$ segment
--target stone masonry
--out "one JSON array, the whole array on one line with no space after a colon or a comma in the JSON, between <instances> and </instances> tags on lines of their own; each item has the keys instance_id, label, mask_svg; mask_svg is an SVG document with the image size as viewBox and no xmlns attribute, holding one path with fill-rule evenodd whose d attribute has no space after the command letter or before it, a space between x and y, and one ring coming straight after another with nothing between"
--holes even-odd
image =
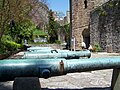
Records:
<instances>
[{"instance_id":1,"label":"stone masonry","mask_svg":"<svg viewBox=\"0 0 120 90\"><path fill-rule=\"evenodd\" d=\"M90 35L89 24L90 16L90 12L100 5L101 5L109 0L71 0L72 4L72 13L71 11L72 15L72 38L75 38L75 48L76 50L80 50L81 48L81 43L84 42L86 43L88 49L90 42ZM73 48L73 43L70 44L72 45L71 48Z\"/></svg>"},{"instance_id":2,"label":"stone masonry","mask_svg":"<svg viewBox=\"0 0 120 90\"><path fill-rule=\"evenodd\" d=\"M47 5L41 2L35 2L34 0L30 0L31 5L34 6L32 10L31 10L29 15L31 18L31 19L35 25L41 29L45 32L47 32L46 27L47 29L47 25L49 21L48 17L49 11L49 9Z\"/></svg>"},{"instance_id":3,"label":"stone masonry","mask_svg":"<svg viewBox=\"0 0 120 90\"><path fill-rule=\"evenodd\" d=\"M110 1L106 3L100 7L96 8L95 10L91 12L90 29L90 40L91 40L90 42L92 46L93 44L93 46L97 43L102 47L103 51L112 52L120 52L120 1L118 0L112 0L114 1Z\"/></svg>"}]
</instances>

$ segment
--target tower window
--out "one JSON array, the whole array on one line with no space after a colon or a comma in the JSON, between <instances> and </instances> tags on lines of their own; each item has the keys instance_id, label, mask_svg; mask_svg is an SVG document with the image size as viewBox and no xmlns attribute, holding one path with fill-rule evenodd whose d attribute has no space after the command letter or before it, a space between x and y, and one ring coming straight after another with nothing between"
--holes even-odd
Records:
<instances>
[{"instance_id":1,"label":"tower window","mask_svg":"<svg viewBox=\"0 0 120 90\"><path fill-rule=\"evenodd\" d=\"M84 0L84 3L86 9L87 7L87 0Z\"/></svg>"}]
</instances>

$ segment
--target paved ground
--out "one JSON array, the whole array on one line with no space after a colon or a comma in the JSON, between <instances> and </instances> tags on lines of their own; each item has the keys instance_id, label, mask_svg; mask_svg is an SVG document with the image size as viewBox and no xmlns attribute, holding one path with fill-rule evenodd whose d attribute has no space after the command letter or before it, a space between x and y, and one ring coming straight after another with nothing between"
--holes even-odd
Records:
<instances>
[{"instance_id":1,"label":"paved ground","mask_svg":"<svg viewBox=\"0 0 120 90\"><path fill-rule=\"evenodd\" d=\"M72 73L62 76L58 76L47 79L44 79L40 78L40 79L42 90L112 90L110 89L112 74L112 69L108 69L110 70L104 70L94 71L88 72L76 73ZM13 81L8 81L10 82L0 82L0 90L12 90ZM120 55L120 54L112 53L113 54L103 53L92 53L92 58L105 57L117 56ZM17 54L11 57L11 58L16 57L14 58L19 57L24 54L23 53L23 52L21 52Z\"/></svg>"}]
</instances>

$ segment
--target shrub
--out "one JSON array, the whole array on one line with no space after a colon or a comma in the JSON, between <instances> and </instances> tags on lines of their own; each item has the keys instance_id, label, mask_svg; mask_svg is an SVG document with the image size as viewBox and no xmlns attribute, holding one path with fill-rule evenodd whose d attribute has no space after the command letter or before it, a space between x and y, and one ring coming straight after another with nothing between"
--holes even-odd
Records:
<instances>
[{"instance_id":1,"label":"shrub","mask_svg":"<svg viewBox=\"0 0 120 90\"><path fill-rule=\"evenodd\" d=\"M8 41L12 41L12 37L8 35L3 35L2 39L1 39L3 43L8 40Z\"/></svg>"},{"instance_id":2,"label":"shrub","mask_svg":"<svg viewBox=\"0 0 120 90\"><path fill-rule=\"evenodd\" d=\"M5 49L4 49L0 47L0 54L4 54L5 53Z\"/></svg>"},{"instance_id":3,"label":"shrub","mask_svg":"<svg viewBox=\"0 0 120 90\"><path fill-rule=\"evenodd\" d=\"M61 44L61 41L57 40L55 40L56 45L57 44Z\"/></svg>"},{"instance_id":4,"label":"shrub","mask_svg":"<svg viewBox=\"0 0 120 90\"><path fill-rule=\"evenodd\" d=\"M2 41L0 41L0 54L2 54L6 53L6 48Z\"/></svg>"},{"instance_id":5,"label":"shrub","mask_svg":"<svg viewBox=\"0 0 120 90\"><path fill-rule=\"evenodd\" d=\"M100 52L102 49L99 44L100 43L98 43L94 44L94 45L93 49L94 48L96 52Z\"/></svg>"},{"instance_id":6,"label":"shrub","mask_svg":"<svg viewBox=\"0 0 120 90\"><path fill-rule=\"evenodd\" d=\"M12 40L11 36L7 35L4 35L1 40L1 47L0 45L1 51L0 49L1 52L6 51L6 52L9 51L13 51L18 49L22 49L23 47L23 45L19 44L15 43L17 42L12 41Z\"/></svg>"},{"instance_id":7,"label":"shrub","mask_svg":"<svg viewBox=\"0 0 120 90\"><path fill-rule=\"evenodd\" d=\"M18 49L22 47L22 45L15 43L17 42L9 41L5 41L4 44L8 51L13 51Z\"/></svg>"}]
</instances>

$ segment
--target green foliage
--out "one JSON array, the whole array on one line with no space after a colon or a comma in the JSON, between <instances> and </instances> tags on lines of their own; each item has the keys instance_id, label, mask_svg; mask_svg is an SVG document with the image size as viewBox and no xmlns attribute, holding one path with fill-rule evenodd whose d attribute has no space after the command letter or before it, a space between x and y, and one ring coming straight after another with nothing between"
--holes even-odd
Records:
<instances>
[{"instance_id":1,"label":"green foliage","mask_svg":"<svg viewBox=\"0 0 120 90\"><path fill-rule=\"evenodd\" d=\"M63 26L65 28L65 32L68 33L70 33L70 24L67 24Z\"/></svg>"},{"instance_id":2,"label":"green foliage","mask_svg":"<svg viewBox=\"0 0 120 90\"><path fill-rule=\"evenodd\" d=\"M100 8L96 8L98 9L96 10L100 16L107 16L107 13L102 7L98 7Z\"/></svg>"},{"instance_id":3,"label":"green foliage","mask_svg":"<svg viewBox=\"0 0 120 90\"><path fill-rule=\"evenodd\" d=\"M100 15L103 16L107 16L107 12L105 11L101 11Z\"/></svg>"},{"instance_id":4,"label":"green foliage","mask_svg":"<svg viewBox=\"0 0 120 90\"><path fill-rule=\"evenodd\" d=\"M30 9L31 11L31 6L29 2L27 1L29 0L0 0L0 41L2 37L5 33L5 31L9 32L9 29L7 29L11 26L9 24L13 19L15 22L19 22L29 18L29 16L28 16ZM14 36L14 33L13 34Z\"/></svg>"},{"instance_id":5,"label":"green foliage","mask_svg":"<svg viewBox=\"0 0 120 90\"><path fill-rule=\"evenodd\" d=\"M21 44L24 40L24 39L28 40L32 40L33 31L36 29L35 25L28 19L29 20L24 20L20 22L16 22L15 28L11 29L13 30L9 30L10 32L9 33L12 37L14 41L20 43Z\"/></svg>"},{"instance_id":6,"label":"green foliage","mask_svg":"<svg viewBox=\"0 0 120 90\"><path fill-rule=\"evenodd\" d=\"M5 53L9 51L13 51L23 48L23 45L19 44L15 43L17 42L12 41L11 37L7 35L4 35L2 38L0 47L1 46L1 48L0 48L2 53L4 52Z\"/></svg>"},{"instance_id":7,"label":"green foliage","mask_svg":"<svg viewBox=\"0 0 120 90\"><path fill-rule=\"evenodd\" d=\"M100 43L95 43L93 48L94 48L96 52L100 52L102 49L99 44Z\"/></svg>"},{"instance_id":8,"label":"green foliage","mask_svg":"<svg viewBox=\"0 0 120 90\"><path fill-rule=\"evenodd\" d=\"M62 26L56 21L55 20L53 16L53 14L52 10L50 10L49 15L49 19L48 32L50 39L49 38L49 43L56 43L57 39L58 41L58 36L59 32L64 34L65 36L65 40L67 43L70 37L70 24L67 24ZM58 43L58 42L57 41L57 43ZM60 42L59 41L59 43L60 43Z\"/></svg>"},{"instance_id":9,"label":"green foliage","mask_svg":"<svg viewBox=\"0 0 120 90\"><path fill-rule=\"evenodd\" d=\"M111 2L107 3L107 6L112 7L110 8L114 7L113 1L109 1Z\"/></svg>"},{"instance_id":10,"label":"green foliage","mask_svg":"<svg viewBox=\"0 0 120 90\"><path fill-rule=\"evenodd\" d=\"M51 9L49 12L49 22L48 29L48 33L50 37L49 42L52 43L54 43L57 39L58 41L58 30L60 26L60 24L56 21L55 20L53 16L53 13Z\"/></svg>"},{"instance_id":11,"label":"green foliage","mask_svg":"<svg viewBox=\"0 0 120 90\"><path fill-rule=\"evenodd\" d=\"M70 24L67 24L63 26L65 33L67 37L70 37Z\"/></svg>"},{"instance_id":12,"label":"green foliage","mask_svg":"<svg viewBox=\"0 0 120 90\"><path fill-rule=\"evenodd\" d=\"M4 49L0 47L0 54L4 54L5 52L5 50Z\"/></svg>"},{"instance_id":13,"label":"green foliage","mask_svg":"<svg viewBox=\"0 0 120 90\"><path fill-rule=\"evenodd\" d=\"M0 41L4 42L8 40L8 41L12 41L12 37L9 35L3 35L2 40Z\"/></svg>"},{"instance_id":14,"label":"green foliage","mask_svg":"<svg viewBox=\"0 0 120 90\"><path fill-rule=\"evenodd\" d=\"M31 0L33 1L25 0L0 0L0 52L6 52L11 49L11 50L15 50L21 47L21 45L20 45L22 42L23 44L24 39L28 40L32 40L33 39L32 34L33 36L33 32L36 28L34 24L30 21L31 18L29 16L31 10L38 5L39 0ZM40 2L44 2L47 0L43 0ZM11 22L14 21L14 24ZM20 44L18 44L16 43L20 43Z\"/></svg>"},{"instance_id":15,"label":"green foliage","mask_svg":"<svg viewBox=\"0 0 120 90\"><path fill-rule=\"evenodd\" d=\"M6 40L11 40L11 37L7 35L6 36L4 35L1 40L0 43L0 54L2 54L6 53L6 49L5 45L4 45Z\"/></svg>"},{"instance_id":16,"label":"green foliage","mask_svg":"<svg viewBox=\"0 0 120 90\"><path fill-rule=\"evenodd\" d=\"M61 27L62 32L64 32L65 38L65 43L66 41L69 46L70 44L70 24L64 24L66 25L62 26Z\"/></svg>"},{"instance_id":17,"label":"green foliage","mask_svg":"<svg viewBox=\"0 0 120 90\"><path fill-rule=\"evenodd\" d=\"M0 44L0 54L2 54L6 53L6 51L5 47L1 41Z\"/></svg>"},{"instance_id":18,"label":"green foliage","mask_svg":"<svg viewBox=\"0 0 120 90\"><path fill-rule=\"evenodd\" d=\"M44 36L48 36L47 33L46 33L39 29L37 29L33 31L33 35Z\"/></svg>"},{"instance_id":19,"label":"green foliage","mask_svg":"<svg viewBox=\"0 0 120 90\"><path fill-rule=\"evenodd\" d=\"M107 6L111 7L109 8L114 8L115 6L119 6L120 4L120 0L111 0L107 3Z\"/></svg>"},{"instance_id":20,"label":"green foliage","mask_svg":"<svg viewBox=\"0 0 120 90\"><path fill-rule=\"evenodd\" d=\"M29 44L35 45L44 44L50 44L47 42L30 42Z\"/></svg>"},{"instance_id":21,"label":"green foliage","mask_svg":"<svg viewBox=\"0 0 120 90\"><path fill-rule=\"evenodd\" d=\"M54 42L57 44L61 44L61 41L57 40Z\"/></svg>"},{"instance_id":22,"label":"green foliage","mask_svg":"<svg viewBox=\"0 0 120 90\"><path fill-rule=\"evenodd\" d=\"M24 21L20 23L17 24L19 24L17 29L20 31L20 35L22 35L25 39L25 37L29 38L35 28L35 26L32 22L28 20L29 21Z\"/></svg>"},{"instance_id":23,"label":"green foliage","mask_svg":"<svg viewBox=\"0 0 120 90\"><path fill-rule=\"evenodd\" d=\"M107 16L108 14L104 8L106 8L106 7L110 9L112 9L116 7L116 6L120 6L120 0L109 0L109 1L100 7L99 6L96 10L99 14L101 16Z\"/></svg>"},{"instance_id":24,"label":"green foliage","mask_svg":"<svg viewBox=\"0 0 120 90\"><path fill-rule=\"evenodd\" d=\"M21 48L21 45L16 43L12 41L6 41L4 44L6 47L8 51L13 51L18 49Z\"/></svg>"}]
</instances>

